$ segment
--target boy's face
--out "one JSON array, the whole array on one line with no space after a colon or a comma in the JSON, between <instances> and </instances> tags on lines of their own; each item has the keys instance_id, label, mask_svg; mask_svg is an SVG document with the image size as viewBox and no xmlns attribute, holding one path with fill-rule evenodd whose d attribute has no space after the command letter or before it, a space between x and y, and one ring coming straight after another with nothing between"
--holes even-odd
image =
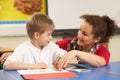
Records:
<instances>
[{"instance_id":1,"label":"boy's face","mask_svg":"<svg viewBox=\"0 0 120 80\"><path fill-rule=\"evenodd\" d=\"M52 36L52 32L54 31L50 30L48 30L43 33L44 34L39 35L38 41L37 39L39 45L37 46L43 46L43 47L47 46L52 39L53 37Z\"/></svg>"}]
</instances>

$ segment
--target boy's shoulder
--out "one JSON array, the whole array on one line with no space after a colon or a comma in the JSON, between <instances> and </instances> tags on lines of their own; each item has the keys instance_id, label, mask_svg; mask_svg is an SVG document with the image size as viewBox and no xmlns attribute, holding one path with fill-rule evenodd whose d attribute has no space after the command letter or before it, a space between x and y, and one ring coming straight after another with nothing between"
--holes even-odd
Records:
<instances>
[{"instance_id":1,"label":"boy's shoulder","mask_svg":"<svg viewBox=\"0 0 120 80\"><path fill-rule=\"evenodd\" d=\"M57 46L54 42L50 41L52 42L48 42L50 43L46 46L50 46L48 47L53 46L51 47Z\"/></svg>"},{"instance_id":2,"label":"boy's shoulder","mask_svg":"<svg viewBox=\"0 0 120 80\"><path fill-rule=\"evenodd\" d=\"M22 43L18 46L24 45L27 45L31 43L30 41L26 41Z\"/></svg>"},{"instance_id":3,"label":"boy's shoulder","mask_svg":"<svg viewBox=\"0 0 120 80\"><path fill-rule=\"evenodd\" d=\"M51 49L56 49L60 47L56 44L57 43L50 41L52 42L48 42L50 43L45 47Z\"/></svg>"},{"instance_id":4,"label":"boy's shoulder","mask_svg":"<svg viewBox=\"0 0 120 80\"><path fill-rule=\"evenodd\" d=\"M16 48L24 48L31 45L31 42L30 41L26 41L22 43L17 46Z\"/></svg>"}]
</instances>

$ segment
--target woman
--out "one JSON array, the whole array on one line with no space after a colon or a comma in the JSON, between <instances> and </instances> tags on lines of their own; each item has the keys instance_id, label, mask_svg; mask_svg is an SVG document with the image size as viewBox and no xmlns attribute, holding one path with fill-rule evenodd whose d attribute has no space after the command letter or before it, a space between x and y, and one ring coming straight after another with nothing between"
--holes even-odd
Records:
<instances>
[{"instance_id":1,"label":"woman","mask_svg":"<svg viewBox=\"0 0 120 80\"><path fill-rule=\"evenodd\" d=\"M77 37L73 39L71 38L60 41L57 41L56 44L58 44L60 47L68 50L68 53L66 54L62 57L61 58L57 63L54 63L54 64L58 70L60 70L65 67L66 67L69 61L74 58L77 57L79 63L87 63L95 67L98 67L103 66L109 63L110 58L110 54L109 49L104 46L100 44L104 43L108 43L110 38L114 34L115 30L117 27L114 21L107 16L106 15L101 17L97 15L90 15L86 14L88 15L83 15L79 18L82 18L84 21L80 27L80 29L79 29Z\"/></svg>"}]
</instances>

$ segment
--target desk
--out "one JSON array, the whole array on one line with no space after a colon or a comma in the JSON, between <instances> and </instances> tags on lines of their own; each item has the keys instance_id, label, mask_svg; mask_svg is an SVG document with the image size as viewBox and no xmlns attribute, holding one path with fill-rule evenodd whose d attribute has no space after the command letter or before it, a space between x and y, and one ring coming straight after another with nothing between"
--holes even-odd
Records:
<instances>
[{"instance_id":1,"label":"desk","mask_svg":"<svg viewBox=\"0 0 120 80\"><path fill-rule=\"evenodd\" d=\"M119 68L120 66L120 62L110 62L108 65L100 68L96 68L91 70L87 72L77 72L75 73L79 76L76 78L64 78L60 79L60 78L42 79L43 80L120 80L120 72ZM14 70L8 71L0 70L0 80L25 80L18 74L20 73L16 73L18 72Z\"/></svg>"},{"instance_id":2,"label":"desk","mask_svg":"<svg viewBox=\"0 0 120 80\"><path fill-rule=\"evenodd\" d=\"M13 49L9 48L0 47L0 54L2 54L6 52L13 52Z\"/></svg>"}]
</instances>

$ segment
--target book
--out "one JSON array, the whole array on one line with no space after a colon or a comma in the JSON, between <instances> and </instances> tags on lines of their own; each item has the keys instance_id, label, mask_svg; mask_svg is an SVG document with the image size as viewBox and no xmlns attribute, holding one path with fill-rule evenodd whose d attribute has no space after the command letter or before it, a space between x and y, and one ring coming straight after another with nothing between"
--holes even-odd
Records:
<instances>
[{"instance_id":1,"label":"book","mask_svg":"<svg viewBox=\"0 0 120 80\"><path fill-rule=\"evenodd\" d=\"M77 75L73 72L68 71L64 70L60 71L47 69L40 69L38 70L17 70L18 73L22 75L24 79L36 79L49 78L68 78L77 77Z\"/></svg>"},{"instance_id":2,"label":"book","mask_svg":"<svg viewBox=\"0 0 120 80\"><path fill-rule=\"evenodd\" d=\"M68 68L64 68L65 70L75 72L85 72L92 71L90 69L82 68L74 67L70 67Z\"/></svg>"},{"instance_id":3,"label":"book","mask_svg":"<svg viewBox=\"0 0 120 80\"><path fill-rule=\"evenodd\" d=\"M79 72L84 72L91 71L91 67L89 65L85 64L80 64L74 63L70 63L68 64L72 66L71 67L65 68L64 69L68 71Z\"/></svg>"},{"instance_id":4,"label":"book","mask_svg":"<svg viewBox=\"0 0 120 80\"><path fill-rule=\"evenodd\" d=\"M69 65L75 66L75 67L83 69L90 69L91 68L90 65L86 64L81 64L73 63L69 63Z\"/></svg>"}]
</instances>

